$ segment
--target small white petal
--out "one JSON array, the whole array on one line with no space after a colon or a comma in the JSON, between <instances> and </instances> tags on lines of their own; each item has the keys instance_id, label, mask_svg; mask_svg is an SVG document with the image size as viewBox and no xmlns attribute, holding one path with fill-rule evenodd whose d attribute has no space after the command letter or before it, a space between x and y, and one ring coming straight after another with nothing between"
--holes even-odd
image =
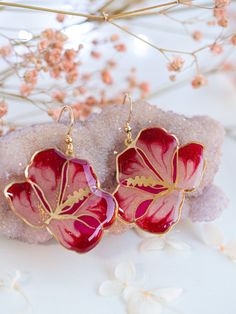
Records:
<instances>
[{"instance_id":1,"label":"small white petal","mask_svg":"<svg viewBox=\"0 0 236 314\"><path fill-rule=\"evenodd\" d=\"M167 244L172 248L173 248L177 250L183 250L187 251L191 249L191 246L188 244L182 241L171 238L167 238L166 241Z\"/></svg>"},{"instance_id":2,"label":"small white petal","mask_svg":"<svg viewBox=\"0 0 236 314\"><path fill-rule=\"evenodd\" d=\"M123 291L123 297L126 302L131 298L134 294L139 293L140 289L137 287L131 286L127 286Z\"/></svg>"},{"instance_id":3,"label":"small white petal","mask_svg":"<svg viewBox=\"0 0 236 314\"><path fill-rule=\"evenodd\" d=\"M115 270L115 277L120 281L123 283L128 283L134 280L136 275L136 270L134 264L131 262L125 262L118 264Z\"/></svg>"},{"instance_id":4,"label":"small white petal","mask_svg":"<svg viewBox=\"0 0 236 314\"><path fill-rule=\"evenodd\" d=\"M207 223L209 224L205 224L203 228L204 233L204 237L205 241L207 244L212 246L217 247L221 246L224 240L224 236L222 232L221 231L218 226L212 223Z\"/></svg>"},{"instance_id":5,"label":"small white petal","mask_svg":"<svg viewBox=\"0 0 236 314\"><path fill-rule=\"evenodd\" d=\"M143 240L140 245L139 249L141 250L139 251L151 251L162 250L165 246L165 242L164 238L159 237L155 236L157 237L152 237L148 239Z\"/></svg>"},{"instance_id":6,"label":"small white petal","mask_svg":"<svg viewBox=\"0 0 236 314\"><path fill-rule=\"evenodd\" d=\"M122 291L123 293L124 285L122 283L116 280L107 280L109 281L105 281L100 285L98 293L102 296L114 296L121 295Z\"/></svg>"},{"instance_id":7,"label":"small white petal","mask_svg":"<svg viewBox=\"0 0 236 314\"><path fill-rule=\"evenodd\" d=\"M153 295L155 295L157 299L163 301L161 302L166 302L168 303L176 299L183 293L183 289L181 288L159 288L161 289L156 289L152 291Z\"/></svg>"},{"instance_id":8,"label":"small white petal","mask_svg":"<svg viewBox=\"0 0 236 314\"><path fill-rule=\"evenodd\" d=\"M158 314L162 313L162 305L153 298L153 296L149 295L148 292L140 292L134 294L129 298L128 303L128 314Z\"/></svg>"},{"instance_id":9,"label":"small white petal","mask_svg":"<svg viewBox=\"0 0 236 314\"><path fill-rule=\"evenodd\" d=\"M233 241L231 242L226 245L225 246L224 250L223 251L224 254L228 257L234 261L236 261L236 241Z\"/></svg>"}]
</instances>

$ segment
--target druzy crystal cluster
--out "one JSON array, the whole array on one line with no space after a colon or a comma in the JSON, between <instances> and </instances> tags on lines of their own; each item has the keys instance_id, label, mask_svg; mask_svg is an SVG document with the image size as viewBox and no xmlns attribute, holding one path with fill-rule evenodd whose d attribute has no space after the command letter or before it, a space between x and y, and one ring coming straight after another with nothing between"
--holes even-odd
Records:
<instances>
[{"instance_id":1,"label":"druzy crystal cluster","mask_svg":"<svg viewBox=\"0 0 236 314\"><path fill-rule=\"evenodd\" d=\"M184 204L182 213L184 217L188 217L193 221L211 221L218 217L227 204L227 200L220 188L214 185L213 181L219 166L221 153L221 148L224 138L224 129L217 121L205 116L197 116L190 118L171 112L165 112L145 102L135 102L131 121L133 137L137 135L142 128L151 127L160 127L175 135L179 140L181 146L191 142L198 142L204 145L204 156L207 163L204 175L200 185L195 192L189 193ZM65 120L65 124L53 122L26 127L7 134L0 139L0 156L1 160L0 171L0 233L11 238L15 238L32 243L44 242L50 239L51 235L44 229L33 229L17 218L10 208L3 194L4 187L12 181L20 181L24 179L24 170L35 152L55 146L65 152L64 136L68 127ZM116 105L105 108L100 114L94 114L86 122L77 122L73 130L74 147L76 157L88 160L93 167L101 183L102 188L110 192L114 191L116 187L116 155L122 151L125 147L124 141L125 135L123 128L128 116L129 110L128 105ZM113 233L122 232L127 229L117 223L113 226Z\"/></svg>"}]
</instances>

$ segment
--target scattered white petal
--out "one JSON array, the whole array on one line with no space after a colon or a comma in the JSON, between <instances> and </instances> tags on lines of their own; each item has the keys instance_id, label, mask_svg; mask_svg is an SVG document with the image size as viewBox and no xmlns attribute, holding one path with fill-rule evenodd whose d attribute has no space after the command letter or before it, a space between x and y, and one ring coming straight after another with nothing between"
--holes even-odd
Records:
<instances>
[{"instance_id":1,"label":"scattered white petal","mask_svg":"<svg viewBox=\"0 0 236 314\"><path fill-rule=\"evenodd\" d=\"M149 291L141 291L137 293L135 293L130 297L128 301L128 305L127 310L128 308L128 314L158 314L162 313L162 304L158 302L153 298L152 294L149 293Z\"/></svg>"},{"instance_id":2,"label":"scattered white petal","mask_svg":"<svg viewBox=\"0 0 236 314\"><path fill-rule=\"evenodd\" d=\"M181 250L186 251L191 250L191 246L188 244L182 241L171 238L167 238L166 241L166 242L170 247L175 249L177 250Z\"/></svg>"},{"instance_id":3,"label":"scattered white petal","mask_svg":"<svg viewBox=\"0 0 236 314\"><path fill-rule=\"evenodd\" d=\"M131 262L124 262L119 264L118 264L115 270L115 277L120 281L123 283L127 283L132 282L135 278L136 274L136 270L134 264Z\"/></svg>"},{"instance_id":4,"label":"scattered white petal","mask_svg":"<svg viewBox=\"0 0 236 314\"><path fill-rule=\"evenodd\" d=\"M164 238L158 237L157 236L155 237L148 238L142 241L139 248L140 248L140 251L149 251L162 250L165 246L165 242Z\"/></svg>"},{"instance_id":5,"label":"scattered white petal","mask_svg":"<svg viewBox=\"0 0 236 314\"><path fill-rule=\"evenodd\" d=\"M115 274L116 280L111 280L105 281L100 285L99 290L99 294L102 296L122 296L127 305L127 314L161 314L165 305L167 307L169 302L173 301L181 295L183 291L181 288L166 288L151 290L145 290L137 285L137 281L134 281L136 274L136 270L134 264L130 262L125 262L117 265L115 269ZM156 237L152 240L160 240L160 238Z\"/></svg>"},{"instance_id":6,"label":"scattered white petal","mask_svg":"<svg viewBox=\"0 0 236 314\"><path fill-rule=\"evenodd\" d=\"M156 289L152 291L152 292L160 301L168 303L175 300L176 299L183 293L183 289L181 288L159 288L161 289Z\"/></svg>"},{"instance_id":7,"label":"scattered white petal","mask_svg":"<svg viewBox=\"0 0 236 314\"><path fill-rule=\"evenodd\" d=\"M223 252L224 254L232 260L236 262L236 241L233 241L231 242L226 245L225 246Z\"/></svg>"},{"instance_id":8,"label":"scattered white petal","mask_svg":"<svg viewBox=\"0 0 236 314\"><path fill-rule=\"evenodd\" d=\"M124 285L123 283L118 281L119 280L107 280L102 283L99 288L99 294L102 296L114 296L121 295L123 291L124 287Z\"/></svg>"},{"instance_id":9,"label":"scattered white petal","mask_svg":"<svg viewBox=\"0 0 236 314\"><path fill-rule=\"evenodd\" d=\"M25 281L24 278L25 278L19 270L18 269L15 273L15 275L12 279L4 281L5 280L0 280L0 288L6 292L12 293L10 292L16 293L18 294L18 298L20 297L24 302L27 313L32 312L32 307L30 301L23 291L23 290L20 283ZM10 303L9 306L11 305Z\"/></svg>"},{"instance_id":10,"label":"scattered white petal","mask_svg":"<svg viewBox=\"0 0 236 314\"><path fill-rule=\"evenodd\" d=\"M221 231L218 226L212 223L207 223L209 224L205 224L203 228L204 232L204 239L206 243L207 244L216 247L220 247L222 244L224 240L224 236L222 232Z\"/></svg>"},{"instance_id":11,"label":"scattered white petal","mask_svg":"<svg viewBox=\"0 0 236 314\"><path fill-rule=\"evenodd\" d=\"M132 286L128 286L124 289L123 293L123 297L125 301L128 301L133 295L134 294L139 292L139 288L137 287Z\"/></svg>"}]
</instances>

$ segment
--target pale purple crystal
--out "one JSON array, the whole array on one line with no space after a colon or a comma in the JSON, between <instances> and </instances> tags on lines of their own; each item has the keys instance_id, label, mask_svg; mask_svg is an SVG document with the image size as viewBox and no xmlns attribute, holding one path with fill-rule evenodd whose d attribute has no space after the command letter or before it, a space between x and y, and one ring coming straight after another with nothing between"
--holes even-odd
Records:
<instances>
[{"instance_id":1,"label":"pale purple crystal","mask_svg":"<svg viewBox=\"0 0 236 314\"><path fill-rule=\"evenodd\" d=\"M134 138L142 128L152 126L162 127L177 136L181 145L195 141L205 145L205 157L207 161L206 171L200 186L188 199L188 203L191 204L190 217L193 221L207 221L216 218L226 205L224 193L218 191L218 206L214 206L214 193L217 194L216 188L210 187L219 166L222 145L224 138L224 129L217 121L205 116L199 116L190 118L171 112L164 112L156 107L141 101L135 103L131 123ZM23 179L23 172L31 157L36 151L45 149L49 147L56 147L65 150L64 136L67 129L66 125L55 123L40 124L14 131L0 139L0 233L12 238L16 238L28 242L44 242L51 237L46 230L38 230L30 228L12 213L3 194L4 187L10 182ZM105 189L111 192L115 189L116 184L115 175L115 155L125 149L124 142L125 135L123 128L127 118L129 109L127 105L114 105L106 108L99 114L95 114L85 122L76 122L73 132L75 155L80 158L89 160Z\"/></svg>"}]
</instances>

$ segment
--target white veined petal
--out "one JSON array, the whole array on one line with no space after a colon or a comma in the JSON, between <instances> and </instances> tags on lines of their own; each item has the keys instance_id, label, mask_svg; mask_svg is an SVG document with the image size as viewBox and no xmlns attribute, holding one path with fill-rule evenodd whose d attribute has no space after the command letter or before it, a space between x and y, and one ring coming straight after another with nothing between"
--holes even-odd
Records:
<instances>
[{"instance_id":1,"label":"white veined petal","mask_svg":"<svg viewBox=\"0 0 236 314\"><path fill-rule=\"evenodd\" d=\"M188 244L182 241L171 238L167 238L166 241L166 242L170 247L175 249L178 250L188 251L191 250L191 246Z\"/></svg>"},{"instance_id":2,"label":"white veined petal","mask_svg":"<svg viewBox=\"0 0 236 314\"><path fill-rule=\"evenodd\" d=\"M225 247L223 251L224 254L228 257L234 261L236 261L236 241L231 241L233 242L228 243Z\"/></svg>"},{"instance_id":3,"label":"white veined petal","mask_svg":"<svg viewBox=\"0 0 236 314\"><path fill-rule=\"evenodd\" d=\"M153 297L151 294L150 296L148 291L141 291L139 292L134 294L129 298L127 306L128 314L158 314L162 313L162 307L161 303L157 302Z\"/></svg>"},{"instance_id":4,"label":"white veined petal","mask_svg":"<svg viewBox=\"0 0 236 314\"><path fill-rule=\"evenodd\" d=\"M119 264L118 264L115 269L115 277L120 281L123 283L128 283L134 280L136 275L136 270L134 264L131 262L123 262Z\"/></svg>"},{"instance_id":5,"label":"white veined petal","mask_svg":"<svg viewBox=\"0 0 236 314\"><path fill-rule=\"evenodd\" d=\"M205 224L203 228L204 235L204 239L207 244L212 246L217 247L221 246L224 240L224 236L222 232L221 231L218 226L212 223L207 223L209 224Z\"/></svg>"},{"instance_id":6,"label":"white veined petal","mask_svg":"<svg viewBox=\"0 0 236 314\"><path fill-rule=\"evenodd\" d=\"M107 280L102 283L99 288L99 294L102 296L115 296L119 295L123 292L124 286L122 283L117 280Z\"/></svg>"},{"instance_id":7,"label":"white veined petal","mask_svg":"<svg viewBox=\"0 0 236 314\"><path fill-rule=\"evenodd\" d=\"M151 251L162 250L165 246L165 239L157 236L153 237L146 239L141 242L140 247L139 246L140 251Z\"/></svg>"},{"instance_id":8,"label":"white veined petal","mask_svg":"<svg viewBox=\"0 0 236 314\"><path fill-rule=\"evenodd\" d=\"M183 293L183 289L181 288L159 288L161 289L156 289L152 291L153 295L157 298L157 300L168 303L175 300L176 299Z\"/></svg>"}]
</instances>

